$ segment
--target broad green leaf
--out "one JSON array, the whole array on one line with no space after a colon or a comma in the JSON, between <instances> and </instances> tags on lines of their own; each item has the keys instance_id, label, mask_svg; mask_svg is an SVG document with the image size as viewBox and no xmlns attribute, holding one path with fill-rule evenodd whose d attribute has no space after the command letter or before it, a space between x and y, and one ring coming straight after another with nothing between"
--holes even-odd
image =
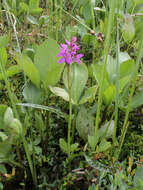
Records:
<instances>
[{"instance_id":1,"label":"broad green leaf","mask_svg":"<svg viewBox=\"0 0 143 190\"><path fill-rule=\"evenodd\" d=\"M13 130L14 136L15 137L20 137L22 135L22 131L23 131L22 125L19 120L14 118L10 124L11 125L9 125L12 130Z\"/></svg>"},{"instance_id":2,"label":"broad green leaf","mask_svg":"<svg viewBox=\"0 0 143 190\"><path fill-rule=\"evenodd\" d=\"M124 18L125 22L122 28L122 33L124 40L128 43L130 43L133 39L135 35L135 31L134 22L132 16L128 14L126 14Z\"/></svg>"},{"instance_id":3,"label":"broad green leaf","mask_svg":"<svg viewBox=\"0 0 143 190\"><path fill-rule=\"evenodd\" d=\"M142 105L143 105L143 90L141 90L138 94L133 97L131 105L131 108L134 109Z\"/></svg>"},{"instance_id":4,"label":"broad green leaf","mask_svg":"<svg viewBox=\"0 0 143 190\"><path fill-rule=\"evenodd\" d=\"M38 131L42 132L41 131L43 132L44 130L45 132L46 126L44 123L41 113L36 113L35 111L35 122L36 122L35 126L37 127Z\"/></svg>"},{"instance_id":5,"label":"broad green leaf","mask_svg":"<svg viewBox=\"0 0 143 190\"><path fill-rule=\"evenodd\" d=\"M61 149L64 153L68 154L68 145L64 139L62 138L60 138L59 143Z\"/></svg>"},{"instance_id":6,"label":"broad green leaf","mask_svg":"<svg viewBox=\"0 0 143 190\"><path fill-rule=\"evenodd\" d=\"M131 75L134 69L135 63L134 64L134 60L131 59L129 60L124 62L120 64L120 78L126 77L127 75Z\"/></svg>"},{"instance_id":7,"label":"broad green leaf","mask_svg":"<svg viewBox=\"0 0 143 190\"><path fill-rule=\"evenodd\" d=\"M30 15L27 15L27 19L31 24L38 25L37 19L34 17Z\"/></svg>"},{"instance_id":8,"label":"broad green leaf","mask_svg":"<svg viewBox=\"0 0 143 190\"><path fill-rule=\"evenodd\" d=\"M97 91L97 86L96 85L92 87L91 87L86 90L85 91L83 95L80 99L79 104L84 104L85 103L92 98L96 96L95 95Z\"/></svg>"},{"instance_id":9,"label":"broad green leaf","mask_svg":"<svg viewBox=\"0 0 143 190\"><path fill-rule=\"evenodd\" d=\"M7 77L12 77L12 76L21 72L21 68L17 65L12 65L14 66L9 67L6 72Z\"/></svg>"},{"instance_id":10,"label":"broad green leaf","mask_svg":"<svg viewBox=\"0 0 143 190\"><path fill-rule=\"evenodd\" d=\"M6 48L8 46L9 40L9 36L7 35L2 35L4 36L0 36L0 48Z\"/></svg>"},{"instance_id":11,"label":"broad green leaf","mask_svg":"<svg viewBox=\"0 0 143 190\"><path fill-rule=\"evenodd\" d=\"M43 9L41 8L39 8L39 0L30 0L29 3L29 10L30 14L37 14L41 13Z\"/></svg>"},{"instance_id":12,"label":"broad green leaf","mask_svg":"<svg viewBox=\"0 0 143 190\"><path fill-rule=\"evenodd\" d=\"M6 167L2 164L0 164L0 172L3 174L7 174L8 173ZM0 188L2 190L3 188L2 189Z\"/></svg>"},{"instance_id":13,"label":"broad green leaf","mask_svg":"<svg viewBox=\"0 0 143 190\"><path fill-rule=\"evenodd\" d=\"M30 58L28 56L24 55L16 55L16 57L15 57L17 62L24 71L29 78L33 84L35 84L39 89L40 85L40 77L39 73L37 69Z\"/></svg>"},{"instance_id":14,"label":"broad green leaf","mask_svg":"<svg viewBox=\"0 0 143 190\"><path fill-rule=\"evenodd\" d=\"M34 9L39 7L39 0L29 0L29 5L30 9Z\"/></svg>"},{"instance_id":15,"label":"broad green leaf","mask_svg":"<svg viewBox=\"0 0 143 190\"><path fill-rule=\"evenodd\" d=\"M111 138L113 136L114 128L114 121L113 119L110 123L110 121L101 126L99 130L99 134L102 139L103 135L106 139Z\"/></svg>"},{"instance_id":16,"label":"broad green leaf","mask_svg":"<svg viewBox=\"0 0 143 190\"><path fill-rule=\"evenodd\" d=\"M88 44L92 45L93 43L93 39L95 42L95 46L97 42L97 39L94 38L96 37L88 33L87 33L82 37L82 41L83 43L88 45Z\"/></svg>"},{"instance_id":17,"label":"broad green leaf","mask_svg":"<svg viewBox=\"0 0 143 190\"><path fill-rule=\"evenodd\" d=\"M46 88L48 88L49 85L54 86L59 80L64 67L64 64L59 64L58 61L57 54L61 51L59 50L59 46L54 39L48 39L42 44L36 48L36 53L34 58L34 62L36 67L38 70L40 74L41 79L44 83Z\"/></svg>"},{"instance_id":18,"label":"broad green leaf","mask_svg":"<svg viewBox=\"0 0 143 190\"><path fill-rule=\"evenodd\" d=\"M114 60L112 56L108 55L107 64L106 65L106 69L108 73L110 83L114 84L117 76L116 73L116 60Z\"/></svg>"},{"instance_id":19,"label":"broad green leaf","mask_svg":"<svg viewBox=\"0 0 143 190\"><path fill-rule=\"evenodd\" d=\"M3 190L4 188L4 186L2 182L0 182L0 189Z\"/></svg>"},{"instance_id":20,"label":"broad green leaf","mask_svg":"<svg viewBox=\"0 0 143 190\"><path fill-rule=\"evenodd\" d=\"M116 90L114 85L110 85L104 92L103 95L103 100L106 105L109 105L115 98L115 96Z\"/></svg>"},{"instance_id":21,"label":"broad green leaf","mask_svg":"<svg viewBox=\"0 0 143 190\"><path fill-rule=\"evenodd\" d=\"M133 0L136 5L138 5L143 4L143 0Z\"/></svg>"},{"instance_id":22,"label":"broad green leaf","mask_svg":"<svg viewBox=\"0 0 143 190\"><path fill-rule=\"evenodd\" d=\"M30 10L30 14L35 15L39 14L44 10L41 8L38 8Z\"/></svg>"},{"instance_id":23,"label":"broad green leaf","mask_svg":"<svg viewBox=\"0 0 143 190\"><path fill-rule=\"evenodd\" d=\"M82 10L83 15L85 19L86 20L90 20L91 18L91 8L90 3L89 3L85 4L85 5Z\"/></svg>"},{"instance_id":24,"label":"broad green leaf","mask_svg":"<svg viewBox=\"0 0 143 190\"><path fill-rule=\"evenodd\" d=\"M59 96L63 98L64 100L69 101L69 97L68 92L64 89L62 88L49 86L49 87L51 91L52 92L57 96ZM72 103L74 103L73 100Z\"/></svg>"},{"instance_id":25,"label":"broad green leaf","mask_svg":"<svg viewBox=\"0 0 143 190\"><path fill-rule=\"evenodd\" d=\"M75 144L71 144L70 147L70 151L71 153L77 150L79 144L77 143L73 143Z\"/></svg>"},{"instance_id":26,"label":"broad green leaf","mask_svg":"<svg viewBox=\"0 0 143 190\"><path fill-rule=\"evenodd\" d=\"M119 93L121 93L126 85L127 85L130 80L130 75L126 76L120 79L119 84Z\"/></svg>"},{"instance_id":27,"label":"broad green leaf","mask_svg":"<svg viewBox=\"0 0 143 190\"><path fill-rule=\"evenodd\" d=\"M65 33L66 39L70 41L71 40L73 36L77 36L78 32L78 28L77 25L73 26L72 25L68 25L67 27L66 25L66 29Z\"/></svg>"},{"instance_id":28,"label":"broad green leaf","mask_svg":"<svg viewBox=\"0 0 143 190\"><path fill-rule=\"evenodd\" d=\"M142 186L143 189L143 174L142 176L143 172L143 164L137 168L133 181L133 182L135 186L140 186L138 187Z\"/></svg>"},{"instance_id":29,"label":"broad green leaf","mask_svg":"<svg viewBox=\"0 0 143 190\"><path fill-rule=\"evenodd\" d=\"M20 73L21 72L21 68L17 65L15 65L10 67L9 67L6 72L7 77L11 77L15 75L16 74ZM2 75L0 72L0 80L4 80Z\"/></svg>"},{"instance_id":30,"label":"broad green leaf","mask_svg":"<svg viewBox=\"0 0 143 190\"><path fill-rule=\"evenodd\" d=\"M7 62L7 53L5 48L0 48L0 64L3 64L3 66L6 66Z\"/></svg>"},{"instance_id":31,"label":"broad green leaf","mask_svg":"<svg viewBox=\"0 0 143 190\"><path fill-rule=\"evenodd\" d=\"M14 117L12 109L9 107L8 107L4 115L4 121L7 126L9 126L13 121Z\"/></svg>"},{"instance_id":32,"label":"broad green leaf","mask_svg":"<svg viewBox=\"0 0 143 190\"><path fill-rule=\"evenodd\" d=\"M40 156L42 153L42 148L40 146L36 146L34 147L36 154Z\"/></svg>"},{"instance_id":33,"label":"broad green leaf","mask_svg":"<svg viewBox=\"0 0 143 190\"><path fill-rule=\"evenodd\" d=\"M41 91L37 88L31 83L29 84L24 88L23 92L24 100L25 98L26 102L31 103L35 103L35 104L40 102L41 95Z\"/></svg>"},{"instance_id":34,"label":"broad green leaf","mask_svg":"<svg viewBox=\"0 0 143 190\"><path fill-rule=\"evenodd\" d=\"M28 12L29 8L27 4L23 2L20 2L20 10L23 12Z\"/></svg>"},{"instance_id":35,"label":"broad green leaf","mask_svg":"<svg viewBox=\"0 0 143 190\"><path fill-rule=\"evenodd\" d=\"M6 140L2 142L0 142L0 163L8 159L11 152L11 145L12 147L11 142L8 138L8 140Z\"/></svg>"},{"instance_id":36,"label":"broad green leaf","mask_svg":"<svg viewBox=\"0 0 143 190\"><path fill-rule=\"evenodd\" d=\"M33 15L41 13L43 9L39 7L39 0L30 0L29 3L29 13Z\"/></svg>"},{"instance_id":37,"label":"broad green leaf","mask_svg":"<svg viewBox=\"0 0 143 190\"><path fill-rule=\"evenodd\" d=\"M98 152L104 152L108 150L110 147L111 149L111 142L106 141L106 139L102 139L102 140L99 145L98 150Z\"/></svg>"},{"instance_id":38,"label":"broad green leaf","mask_svg":"<svg viewBox=\"0 0 143 190\"><path fill-rule=\"evenodd\" d=\"M7 106L8 105L0 104L0 129L4 129L5 127L4 120L4 116L6 109L7 111Z\"/></svg>"},{"instance_id":39,"label":"broad green leaf","mask_svg":"<svg viewBox=\"0 0 143 190\"><path fill-rule=\"evenodd\" d=\"M8 137L5 133L0 131L0 140L1 138L0 142L3 141L5 141Z\"/></svg>"},{"instance_id":40,"label":"broad green leaf","mask_svg":"<svg viewBox=\"0 0 143 190\"><path fill-rule=\"evenodd\" d=\"M103 68L102 65L98 64L92 64L91 67L93 74L94 77L97 81L99 86L101 86L101 80L102 72ZM104 84L104 90L109 86L108 75L107 71L105 71Z\"/></svg>"},{"instance_id":41,"label":"broad green leaf","mask_svg":"<svg viewBox=\"0 0 143 190\"><path fill-rule=\"evenodd\" d=\"M78 113L76 120L76 128L78 132L80 137L85 141L87 141L88 135L93 135L94 133L94 118L85 107L85 106L82 105Z\"/></svg>"},{"instance_id":42,"label":"broad green leaf","mask_svg":"<svg viewBox=\"0 0 143 190\"><path fill-rule=\"evenodd\" d=\"M131 60L131 58L127 52L119 52L119 62L120 64L129 60Z\"/></svg>"},{"instance_id":43,"label":"broad green leaf","mask_svg":"<svg viewBox=\"0 0 143 190\"><path fill-rule=\"evenodd\" d=\"M85 87L88 77L88 70L85 64L83 63L80 64L74 63L70 65L71 69L70 67L71 73L70 73L71 89L71 97L74 103L77 104L79 103L80 99L81 96ZM68 76L67 66L64 71L63 78L64 83L67 90L68 90L68 79L67 74Z\"/></svg>"},{"instance_id":44,"label":"broad green leaf","mask_svg":"<svg viewBox=\"0 0 143 190\"><path fill-rule=\"evenodd\" d=\"M100 136L98 132L96 135L97 136L92 135L88 135L88 140L89 146L90 146L92 151L95 151L95 148L98 142Z\"/></svg>"}]
</instances>

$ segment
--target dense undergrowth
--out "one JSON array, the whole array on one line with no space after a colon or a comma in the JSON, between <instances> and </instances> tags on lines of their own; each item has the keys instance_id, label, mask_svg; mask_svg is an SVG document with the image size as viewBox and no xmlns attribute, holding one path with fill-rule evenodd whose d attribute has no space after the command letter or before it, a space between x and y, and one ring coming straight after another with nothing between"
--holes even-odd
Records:
<instances>
[{"instance_id":1,"label":"dense undergrowth","mask_svg":"<svg viewBox=\"0 0 143 190\"><path fill-rule=\"evenodd\" d=\"M64 190L143 190L143 185L143 108L143 69L142 65L143 51L143 0L137 0L43 0L0 0L0 7L0 189L9 190L33 190L37 189Z\"/></svg>"}]
</instances>

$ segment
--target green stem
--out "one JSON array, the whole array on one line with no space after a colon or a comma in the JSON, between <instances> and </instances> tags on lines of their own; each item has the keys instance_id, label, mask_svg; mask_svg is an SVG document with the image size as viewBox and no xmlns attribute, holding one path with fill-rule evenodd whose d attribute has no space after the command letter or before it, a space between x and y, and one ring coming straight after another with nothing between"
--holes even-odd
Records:
<instances>
[{"instance_id":1,"label":"green stem","mask_svg":"<svg viewBox=\"0 0 143 190\"><path fill-rule=\"evenodd\" d=\"M58 12L57 0L53 1L55 2L55 13L56 27L56 41L58 41L58 35L59 25Z\"/></svg>"},{"instance_id":2,"label":"green stem","mask_svg":"<svg viewBox=\"0 0 143 190\"><path fill-rule=\"evenodd\" d=\"M7 88L9 97L11 102L15 117L18 119L19 119L19 116L17 112L16 106L14 102L12 93L10 87L8 79L6 75L6 71L3 63L1 55L0 56L0 68L3 76L4 82L5 80L6 88ZM22 140L25 151L28 161L31 173L34 183L35 187L37 187L37 178L35 176L32 163L31 157L27 146L26 141L24 137L24 133L21 138ZM7 10L11 23L13 27L17 43L17 46L20 54L21 56L21 51L20 46L17 35L16 28L16 19L14 15L13 14L13 19L15 20L13 24L13 22L11 14L9 11L8 7ZM26 77L24 72L24 81L26 81Z\"/></svg>"},{"instance_id":3,"label":"green stem","mask_svg":"<svg viewBox=\"0 0 143 190\"><path fill-rule=\"evenodd\" d=\"M115 0L113 0L111 5L112 5L109 13L108 24L107 33L105 41L105 45L103 55L104 56L103 59L103 67L101 77L101 84L99 89L98 102L97 112L96 116L95 127L95 134L96 136L99 127L100 115L102 101L103 93L104 79L105 71L108 55L110 45L111 33L113 23L114 19L115 11Z\"/></svg>"},{"instance_id":4,"label":"green stem","mask_svg":"<svg viewBox=\"0 0 143 190\"><path fill-rule=\"evenodd\" d=\"M59 14L56 25L56 39L58 42L58 34L59 28L62 24L62 12L63 8L62 10L63 2L63 0L60 0L60 7ZM58 6L55 8L58 9ZM56 5L57 5L57 4L56 3Z\"/></svg>"},{"instance_id":5,"label":"green stem","mask_svg":"<svg viewBox=\"0 0 143 190\"><path fill-rule=\"evenodd\" d=\"M17 111L16 106L13 99L13 95L11 91L10 86L8 79L6 75L6 72L3 61L1 56L3 55L0 53L0 68L2 75L3 78L5 82L8 93L9 98L11 102L12 107L14 112L14 114L16 118L19 118Z\"/></svg>"},{"instance_id":6,"label":"green stem","mask_svg":"<svg viewBox=\"0 0 143 190\"><path fill-rule=\"evenodd\" d=\"M141 56L142 58L143 41L143 36L140 41L138 54L136 62L136 65L133 73L131 77L132 83L132 85L130 93L129 100L126 111L124 122L122 129L120 140L119 144L118 153L117 155L116 153L116 156L117 160L120 154L121 150L125 137L127 130L127 126L129 125L127 125L129 113L130 111L131 104L134 91L135 91L136 79L138 73L138 69L140 64Z\"/></svg>"},{"instance_id":7,"label":"green stem","mask_svg":"<svg viewBox=\"0 0 143 190\"><path fill-rule=\"evenodd\" d=\"M69 114L68 129L68 157L70 157L70 150L71 136L71 127L72 113L72 108L71 93L71 87L70 72L70 65L68 65L68 77L67 75L68 79L68 87L69 101Z\"/></svg>"},{"instance_id":8,"label":"green stem","mask_svg":"<svg viewBox=\"0 0 143 190\"><path fill-rule=\"evenodd\" d=\"M12 107L14 111L15 117L18 118L19 118L15 104L13 100L13 96L10 88L9 82L7 78L6 73L3 62L1 57L1 53L0 55L0 69L2 73L4 81L5 81L6 87L8 91L8 93L12 106ZM33 169L32 162L30 156L30 154L27 147L25 137L24 139L24 135L22 135L22 139L24 147L26 154L29 164L30 168L34 183L36 184L34 185L37 185L36 181L35 181Z\"/></svg>"},{"instance_id":9,"label":"green stem","mask_svg":"<svg viewBox=\"0 0 143 190\"><path fill-rule=\"evenodd\" d=\"M75 1L72 8L71 13L72 14L79 0L75 0Z\"/></svg>"},{"instance_id":10,"label":"green stem","mask_svg":"<svg viewBox=\"0 0 143 190\"><path fill-rule=\"evenodd\" d=\"M95 30L95 23L94 10L92 4L92 0L90 0L91 13L92 21L92 25L94 32ZM93 44L92 57L92 62L94 65L95 61L95 45L96 47L95 41L95 37L94 35Z\"/></svg>"},{"instance_id":11,"label":"green stem","mask_svg":"<svg viewBox=\"0 0 143 190\"><path fill-rule=\"evenodd\" d=\"M119 31L118 20L117 22L117 35L116 44L117 42L116 51L116 90L115 105L115 119L114 124L113 139L114 146L116 143L116 136L117 126L118 116L118 112L119 96L119 86L120 74L120 70L119 55L120 48L119 39Z\"/></svg>"},{"instance_id":12,"label":"green stem","mask_svg":"<svg viewBox=\"0 0 143 190\"><path fill-rule=\"evenodd\" d=\"M54 37L53 36L53 0L50 0L50 3L48 0L48 4L50 8L50 12L49 10L50 14L48 15L50 15L49 20L50 20L49 24L50 22L49 31L50 36Z\"/></svg>"},{"instance_id":13,"label":"green stem","mask_svg":"<svg viewBox=\"0 0 143 190\"><path fill-rule=\"evenodd\" d=\"M20 168L25 170L25 169L22 165L17 162L13 161L15 160L8 159L7 162L11 163L11 164L16 166Z\"/></svg>"},{"instance_id":14,"label":"green stem","mask_svg":"<svg viewBox=\"0 0 143 190\"><path fill-rule=\"evenodd\" d=\"M31 158L27 144L25 139L24 134L21 136L23 143L24 148L26 155L26 156L28 160L29 165L31 173L35 187L37 187L37 178L35 174L34 175L34 170Z\"/></svg>"},{"instance_id":15,"label":"green stem","mask_svg":"<svg viewBox=\"0 0 143 190\"><path fill-rule=\"evenodd\" d=\"M72 15L68 12L66 11L62 8L63 12L70 16L72 18L76 21L83 26L88 30L91 31L93 29L89 27L78 19Z\"/></svg>"},{"instance_id":16,"label":"green stem","mask_svg":"<svg viewBox=\"0 0 143 190\"><path fill-rule=\"evenodd\" d=\"M78 111L78 107L79 106L75 105L74 110L74 120L72 124L73 124L72 127L72 134L71 141L73 142L74 141L74 137L76 125L76 119Z\"/></svg>"}]
</instances>

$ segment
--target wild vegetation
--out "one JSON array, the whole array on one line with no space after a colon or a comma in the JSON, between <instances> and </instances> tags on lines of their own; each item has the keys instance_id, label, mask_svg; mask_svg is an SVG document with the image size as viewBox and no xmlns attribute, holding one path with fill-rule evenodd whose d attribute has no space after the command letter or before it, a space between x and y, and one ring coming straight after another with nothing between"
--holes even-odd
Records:
<instances>
[{"instance_id":1,"label":"wild vegetation","mask_svg":"<svg viewBox=\"0 0 143 190\"><path fill-rule=\"evenodd\" d=\"M143 54L143 0L25 0L0 0L0 7L0 190L33 190L39 189L46 190L119 190L143 190L143 185L143 112L143 68L142 64Z\"/></svg>"}]
</instances>

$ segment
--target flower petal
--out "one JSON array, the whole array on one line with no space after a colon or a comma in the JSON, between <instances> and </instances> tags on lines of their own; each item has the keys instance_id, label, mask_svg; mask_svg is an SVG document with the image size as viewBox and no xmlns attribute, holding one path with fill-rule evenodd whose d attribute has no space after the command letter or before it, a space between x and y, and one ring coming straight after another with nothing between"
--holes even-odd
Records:
<instances>
[{"instance_id":1,"label":"flower petal","mask_svg":"<svg viewBox=\"0 0 143 190\"><path fill-rule=\"evenodd\" d=\"M83 54L78 54L77 53L76 58L79 59L85 55Z\"/></svg>"},{"instance_id":2,"label":"flower petal","mask_svg":"<svg viewBox=\"0 0 143 190\"><path fill-rule=\"evenodd\" d=\"M77 40L76 36L75 38L74 36L71 41L73 43L75 43Z\"/></svg>"},{"instance_id":3,"label":"flower petal","mask_svg":"<svg viewBox=\"0 0 143 190\"><path fill-rule=\"evenodd\" d=\"M57 63L61 63L65 62L65 58L63 57L57 61L59 62Z\"/></svg>"},{"instance_id":4,"label":"flower petal","mask_svg":"<svg viewBox=\"0 0 143 190\"><path fill-rule=\"evenodd\" d=\"M65 40L66 44L69 46L72 44L67 40Z\"/></svg>"}]
</instances>

